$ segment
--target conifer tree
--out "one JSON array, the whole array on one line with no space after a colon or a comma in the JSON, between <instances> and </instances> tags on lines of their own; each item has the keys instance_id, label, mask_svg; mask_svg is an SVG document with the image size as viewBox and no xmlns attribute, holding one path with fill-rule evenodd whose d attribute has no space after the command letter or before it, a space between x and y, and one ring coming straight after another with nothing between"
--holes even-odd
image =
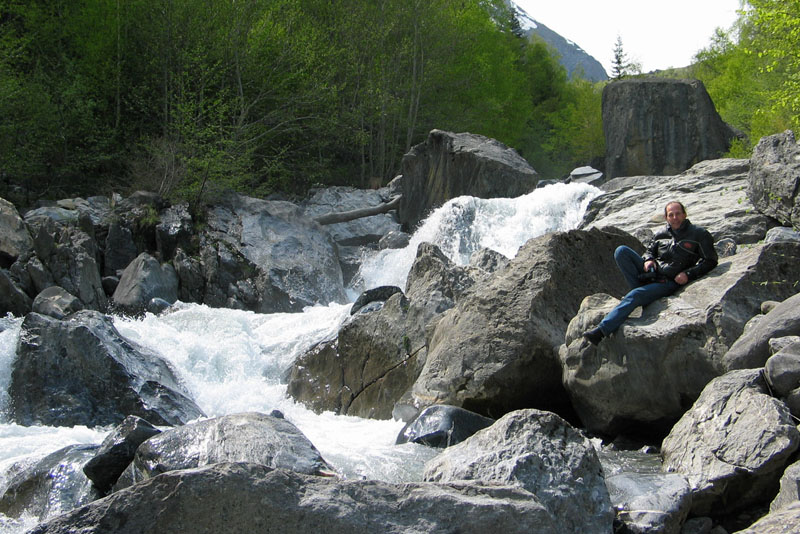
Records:
<instances>
[{"instance_id":1,"label":"conifer tree","mask_svg":"<svg viewBox=\"0 0 800 534\"><path fill-rule=\"evenodd\" d=\"M612 65L612 78L616 80L622 79L624 77L629 74L630 63L624 50L622 41L620 36L618 35L614 46Z\"/></svg>"}]
</instances>

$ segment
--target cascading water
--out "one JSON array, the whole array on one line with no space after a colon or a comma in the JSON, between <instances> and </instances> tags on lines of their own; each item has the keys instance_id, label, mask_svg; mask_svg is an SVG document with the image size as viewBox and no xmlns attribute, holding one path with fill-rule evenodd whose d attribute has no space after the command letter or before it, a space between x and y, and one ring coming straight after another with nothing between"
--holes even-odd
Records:
<instances>
[{"instance_id":1,"label":"cascading water","mask_svg":"<svg viewBox=\"0 0 800 534\"><path fill-rule=\"evenodd\" d=\"M163 355L173 366L196 402L209 417L248 411L270 412L277 408L315 444L325 459L343 476L399 482L419 480L424 462L437 451L413 444L393 445L404 423L397 421L376 421L328 413L316 414L286 398L283 374L297 356L321 340L334 336L349 313L349 305L314 306L299 314L263 314L180 303L175 311L162 316L147 315L142 319L115 318L115 325L122 335ZM381 251L365 258L352 295L364 288L391 285L403 287L420 242L432 242L457 264L467 264L472 253L486 246L511 258L528 239L550 232L574 228L579 223L590 200L599 194L600 190L584 184L555 184L514 199L480 199L465 197L455 198L431 214L404 249ZM78 427L23 427L9 421L6 412L11 369L22 318L0 318L0 496L6 489L11 473L66 445L82 443L100 443L110 429ZM16 520L0 514L0 533L19 534L34 525L38 519L26 516Z\"/></svg>"}]
</instances>

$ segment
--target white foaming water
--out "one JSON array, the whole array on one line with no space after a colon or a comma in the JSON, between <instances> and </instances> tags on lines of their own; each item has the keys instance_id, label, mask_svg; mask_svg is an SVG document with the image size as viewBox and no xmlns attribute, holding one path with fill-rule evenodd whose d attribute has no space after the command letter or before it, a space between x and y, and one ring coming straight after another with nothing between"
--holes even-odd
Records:
<instances>
[{"instance_id":1,"label":"white foaming water","mask_svg":"<svg viewBox=\"0 0 800 534\"><path fill-rule=\"evenodd\" d=\"M377 421L329 413L315 414L287 397L284 374L296 357L320 341L333 337L349 314L349 305L314 306L296 314L264 314L179 303L172 312L161 316L148 315L140 319L115 318L115 325L122 335L154 351L169 361L196 403L210 417L249 411L269 412L278 409L303 432L342 476L400 482L420 480L424 463L438 451L413 444L393 445L404 423L397 421ZM600 192L592 186L556 184L515 199L482 200L469 197L456 198L434 212L415 233L406 249L383 251L365 259L359 278L361 286L395 285L403 287L420 242L432 242L457 264L467 264L472 253L486 246L511 258L528 239L553 231L571 229L578 225L590 200ZM9 422L6 412L11 369L22 318L0 318L0 428L0 495L4 491L12 465L27 465L68 444L100 443L110 428L24 427ZM36 523L34 518L11 519L0 514L0 534L20 534Z\"/></svg>"}]
</instances>

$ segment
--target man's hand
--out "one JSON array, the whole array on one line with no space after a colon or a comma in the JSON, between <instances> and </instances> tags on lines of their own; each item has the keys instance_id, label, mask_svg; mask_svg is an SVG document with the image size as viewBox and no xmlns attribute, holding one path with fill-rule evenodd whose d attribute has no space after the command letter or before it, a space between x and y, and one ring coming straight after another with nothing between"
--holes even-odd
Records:
<instances>
[{"instance_id":1,"label":"man's hand","mask_svg":"<svg viewBox=\"0 0 800 534\"><path fill-rule=\"evenodd\" d=\"M689 281L688 277L685 272L680 272L674 279L674 281L680 285L685 285Z\"/></svg>"},{"instance_id":2,"label":"man's hand","mask_svg":"<svg viewBox=\"0 0 800 534\"><path fill-rule=\"evenodd\" d=\"M648 272L652 270L655 270L656 266L656 262L653 260L649 260L645 262L644 263L644 268L645 272Z\"/></svg>"}]
</instances>

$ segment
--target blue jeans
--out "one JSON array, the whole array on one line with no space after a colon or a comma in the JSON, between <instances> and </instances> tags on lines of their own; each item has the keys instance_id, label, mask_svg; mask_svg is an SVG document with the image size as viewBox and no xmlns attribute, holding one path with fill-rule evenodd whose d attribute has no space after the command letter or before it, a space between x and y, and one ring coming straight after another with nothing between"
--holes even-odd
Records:
<instances>
[{"instance_id":1,"label":"blue jeans","mask_svg":"<svg viewBox=\"0 0 800 534\"><path fill-rule=\"evenodd\" d=\"M599 323L598 327L606 336L616 331L633 311L639 306L643 307L661 298L673 294L681 285L672 280L643 284L637 276L644 273L644 261L638 253L629 247L621 246L615 250L614 258L619 268L631 289L614 309Z\"/></svg>"}]
</instances>

